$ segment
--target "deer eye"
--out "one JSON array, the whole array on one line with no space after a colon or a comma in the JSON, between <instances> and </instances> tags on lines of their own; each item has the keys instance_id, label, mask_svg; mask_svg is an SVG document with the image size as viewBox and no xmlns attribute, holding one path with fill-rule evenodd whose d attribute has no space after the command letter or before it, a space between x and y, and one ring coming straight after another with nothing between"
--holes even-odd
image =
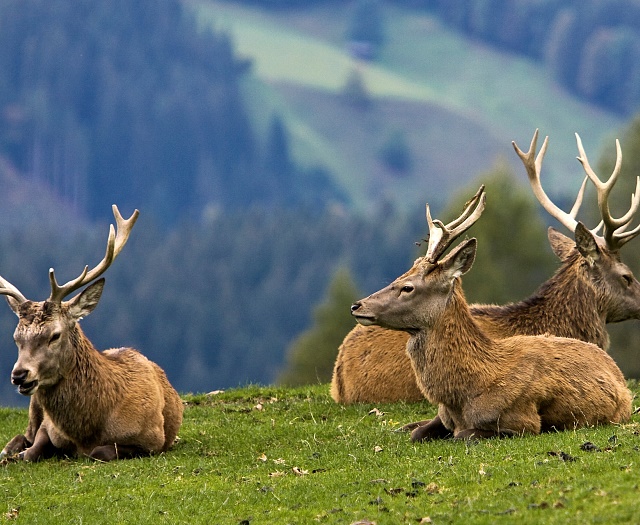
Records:
<instances>
[{"instance_id":1,"label":"deer eye","mask_svg":"<svg viewBox=\"0 0 640 525\"><path fill-rule=\"evenodd\" d=\"M624 281L627 286L631 286L633 282L633 278L631 275L627 274L626 274L622 276Z\"/></svg>"},{"instance_id":2,"label":"deer eye","mask_svg":"<svg viewBox=\"0 0 640 525\"><path fill-rule=\"evenodd\" d=\"M410 284L406 284L400 289L401 293L410 293L414 291L414 286Z\"/></svg>"},{"instance_id":3,"label":"deer eye","mask_svg":"<svg viewBox=\"0 0 640 525\"><path fill-rule=\"evenodd\" d=\"M49 340L49 344L51 344L60 339L60 334L61 333L57 332L53 334L52 334Z\"/></svg>"}]
</instances>

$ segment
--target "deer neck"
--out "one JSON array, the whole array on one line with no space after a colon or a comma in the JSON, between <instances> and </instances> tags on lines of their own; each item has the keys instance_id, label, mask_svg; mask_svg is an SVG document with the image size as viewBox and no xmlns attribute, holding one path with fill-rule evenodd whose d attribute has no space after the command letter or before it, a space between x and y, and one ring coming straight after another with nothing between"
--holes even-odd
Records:
<instances>
[{"instance_id":1,"label":"deer neck","mask_svg":"<svg viewBox=\"0 0 640 525\"><path fill-rule=\"evenodd\" d=\"M469 396L466 385L471 384L480 389L495 377L494 364L500 363L501 357L492 346L492 342L484 333L472 317L458 278L455 283L447 304L443 311L426 327L412 334L407 345L407 350L422 391L431 402L456 405Z\"/></svg>"},{"instance_id":2,"label":"deer neck","mask_svg":"<svg viewBox=\"0 0 640 525\"><path fill-rule=\"evenodd\" d=\"M77 324L71 329L69 340L72 347L72 358L69 366L62 379L55 385L37 391L38 400L56 426L76 441L82 443L85 437L94 436L102 425L101 420L107 413L105 403L112 395L105 386L104 378L107 373L105 359L95 348Z\"/></svg>"},{"instance_id":3,"label":"deer neck","mask_svg":"<svg viewBox=\"0 0 640 525\"><path fill-rule=\"evenodd\" d=\"M501 306L474 305L471 310L473 315L484 328L493 335L501 338L516 335L538 335L546 333L591 342L606 350L609 345L609 337L606 328L606 320L604 314L600 309L595 291L589 283L577 258L564 263L552 278L542 284L538 290L528 298L522 301Z\"/></svg>"}]
</instances>

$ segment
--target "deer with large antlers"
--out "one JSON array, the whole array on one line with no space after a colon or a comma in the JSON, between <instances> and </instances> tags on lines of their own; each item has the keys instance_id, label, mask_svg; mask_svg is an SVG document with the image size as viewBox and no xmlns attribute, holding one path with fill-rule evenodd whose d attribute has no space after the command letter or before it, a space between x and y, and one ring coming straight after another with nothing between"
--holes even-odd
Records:
<instances>
[{"instance_id":1,"label":"deer with large antlers","mask_svg":"<svg viewBox=\"0 0 640 525\"><path fill-rule=\"evenodd\" d=\"M607 202L609 194L619 175L622 157L618 141L616 167L606 183L602 183L590 167L580 139L576 133L581 162L587 174L572 210L566 214L548 198L541 185L540 173L548 142L546 138L540 151L536 156L538 133L536 129L528 152L523 152L513 143L514 148L525 166L533 192L545 210L573 234L574 241L552 228L548 229L551 248L562 262L557 272L530 297L522 301L505 305L471 305L470 311L483 330L496 338L523 335L551 334L591 342L606 350L610 346L605 324L640 318L640 285L630 270L620 259L619 251L622 246L639 234L638 228L625 231L637 210L640 191L636 190L630 210L620 219L612 219ZM405 349L409 336L403 332L359 324L344 338L335 364L331 387L332 398L339 403L372 402L419 401L425 399L418 385ZM589 230L576 220L588 178L597 186L600 212L605 229L601 235Z\"/></svg>"},{"instance_id":2,"label":"deer with large antlers","mask_svg":"<svg viewBox=\"0 0 640 525\"><path fill-rule=\"evenodd\" d=\"M431 422L414 429L411 436L414 441L437 438L451 432L455 438L479 438L508 435L534 434L553 429L560 430L627 421L631 413L631 396L622 373L608 354L596 345L574 339L545 335L496 338L483 330L472 314L463 294L460 277L470 269L474 261L477 243L473 238L462 242L445 258L440 257L455 238L479 217L484 207L483 193L467 218L449 234L441 222L432 221L427 207L431 243L425 256L417 260L410 270L383 289L352 305L351 312L360 324L382 326L389 329L406 331L409 335L407 350L421 391L430 402L438 405L438 416Z\"/></svg>"},{"instance_id":3,"label":"deer with large antlers","mask_svg":"<svg viewBox=\"0 0 640 525\"><path fill-rule=\"evenodd\" d=\"M82 455L104 461L166 451L174 442L182 421L183 406L180 397L170 384L163 370L138 352L130 348L109 349L98 353L81 329L78 321L93 311L101 296L105 281L101 276L109 267L125 245L138 216L138 209L125 221L114 204L113 209L118 231L111 224L105 257L91 271L86 266L78 277L62 285L58 284L53 269L49 271L51 294L47 300L39 302L30 301L12 284L0 277L0 294L5 295L10 306L19 319L14 337L18 350L18 358L12 370L11 380L21 394L30 396L29 425L25 434L16 436L4 448L2 455L19 454L24 460L35 461L53 454ZM86 286L83 291L65 302L65 297Z\"/></svg>"}]
</instances>

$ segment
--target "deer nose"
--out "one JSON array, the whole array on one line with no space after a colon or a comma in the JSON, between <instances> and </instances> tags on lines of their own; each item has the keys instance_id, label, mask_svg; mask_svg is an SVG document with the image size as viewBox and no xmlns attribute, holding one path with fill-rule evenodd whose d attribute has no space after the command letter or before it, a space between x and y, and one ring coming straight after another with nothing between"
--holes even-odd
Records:
<instances>
[{"instance_id":1,"label":"deer nose","mask_svg":"<svg viewBox=\"0 0 640 525\"><path fill-rule=\"evenodd\" d=\"M351 305L351 311L352 313L357 311L362 305L361 302L356 302Z\"/></svg>"},{"instance_id":2,"label":"deer nose","mask_svg":"<svg viewBox=\"0 0 640 525\"><path fill-rule=\"evenodd\" d=\"M19 370L14 370L11 375L11 381L13 385L19 386L25 383L26 379L27 379L28 371L23 369L17 369Z\"/></svg>"}]
</instances>

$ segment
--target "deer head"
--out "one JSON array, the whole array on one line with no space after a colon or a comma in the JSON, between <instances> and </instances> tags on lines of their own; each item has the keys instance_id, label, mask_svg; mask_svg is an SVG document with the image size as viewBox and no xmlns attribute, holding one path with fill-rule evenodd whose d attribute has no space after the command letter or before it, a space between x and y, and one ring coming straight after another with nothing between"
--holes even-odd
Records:
<instances>
[{"instance_id":1,"label":"deer head","mask_svg":"<svg viewBox=\"0 0 640 525\"><path fill-rule=\"evenodd\" d=\"M475 259L477 244L475 237L464 241L453 249L443 260L433 263L423 258L417 260L411 269L385 288L353 304L351 308L352 314L361 325L377 325L390 329L401 330L412 333L431 327L444 310L453 290L453 285L457 278L469 271Z\"/></svg>"},{"instance_id":2,"label":"deer head","mask_svg":"<svg viewBox=\"0 0 640 525\"><path fill-rule=\"evenodd\" d=\"M476 251L476 239L470 239L457 246L446 258L439 262L441 257L454 240L464 233L478 220L484 209L486 201L485 186L481 186L472 199L466 203L462 213L458 218L445 226L441 221L432 219L428 203L426 207L426 213L429 230L429 241L426 255L417 259L410 270L395 280L385 288L352 305L351 313L361 325L378 325L386 328L414 332L429 324L433 317L442 310L451 291L453 281L472 267Z\"/></svg>"},{"instance_id":3,"label":"deer head","mask_svg":"<svg viewBox=\"0 0 640 525\"><path fill-rule=\"evenodd\" d=\"M129 219L124 220L115 204L113 210L117 226L117 233L111 224L106 253L102 261L91 270L86 266L79 276L61 286L57 282L53 268L49 272L51 294L47 300L38 302L29 300L12 284L0 276L0 294L5 295L9 305L19 319L14 335L14 339L18 348L18 359L14 366L11 378L21 394L32 395L40 388L56 384L65 374L75 359L74 350L77 345L89 344L76 322L93 311L101 296L104 285L104 279L99 277L107 270L127 242L130 232L140 213L136 209ZM85 285L89 285L79 294L67 301L63 299Z\"/></svg>"},{"instance_id":4,"label":"deer head","mask_svg":"<svg viewBox=\"0 0 640 525\"><path fill-rule=\"evenodd\" d=\"M621 261L619 251L622 246L640 234L640 225L631 230L627 231L640 206L640 177L637 178L636 191L632 196L629 211L619 218L612 217L608 202L609 195L619 175L622 161L620 142L616 140L617 159L612 174L606 182L601 181L589 163L580 138L576 132L576 137L579 154L578 158L586 174L579 191L574 205L569 212L565 212L555 205L543 190L540 179L542 163L548 144L547 136L539 152L536 156L538 130L535 130L529 149L525 154L513 141L513 146L524 165L534 194L544 209L574 235L575 243L551 227L549 231L549 238L553 251L564 261L569 261L577 256L585 266L602 312L608 323L640 318L640 284L627 265ZM597 227L590 230L576 219L581 205L588 179L592 182L596 189L601 221Z\"/></svg>"}]
</instances>

